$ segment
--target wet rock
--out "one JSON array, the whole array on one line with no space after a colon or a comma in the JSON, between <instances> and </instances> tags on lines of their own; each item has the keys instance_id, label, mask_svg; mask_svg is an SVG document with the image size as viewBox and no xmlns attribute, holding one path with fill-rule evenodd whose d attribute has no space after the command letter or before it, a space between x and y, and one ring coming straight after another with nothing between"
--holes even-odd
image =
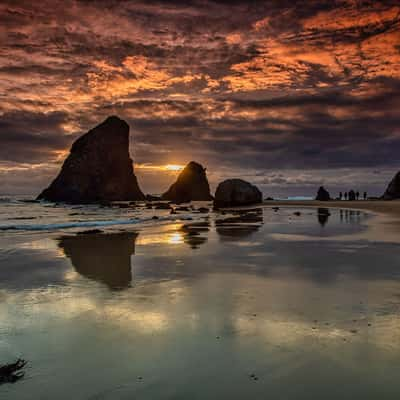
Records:
<instances>
[{"instance_id":1,"label":"wet rock","mask_svg":"<svg viewBox=\"0 0 400 400\"><path fill-rule=\"evenodd\" d=\"M160 201L161 199L161 197L160 196L156 196L148 194L146 194L145 199L148 201Z\"/></svg>"},{"instance_id":2,"label":"wet rock","mask_svg":"<svg viewBox=\"0 0 400 400\"><path fill-rule=\"evenodd\" d=\"M261 223L263 222L263 218L262 209L261 212L255 211L257 212L253 212L243 213L237 216L236 215L234 216L220 219L216 219L215 224L216 226L220 225L244 223Z\"/></svg>"},{"instance_id":3,"label":"wet rock","mask_svg":"<svg viewBox=\"0 0 400 400\"><path fill-rule=\"evenodd\" d=\"M185 206L180 206L175 208L176 211L180 211L189 212L190 210L190 208Z\"/></svg>"},{"instance_id":4,"label":"wet rock","mask_svg":"<svg viewBox=\"0 0 400 400\"><path fill-rule=\"evenodd\" d=\"M296 216L301 216L301 212L297 211L292 214Z\"/></svg>"},{"instance_id":5,"label":"wet rock","mask_svg":"<svg viewBox=\"0 0 400 400\"><path fill-rule=\"evenodd\" d=\"M116 116L112 116L76 140L71 147L70 153L65 161L59 174L49 187L39 195L37 199L70 203L101 203L106 201L143 200L145 196L140 189L133 168L133 162L129 155L129 127L127 123Z\"/></svg>"},{"instance_id":6,"label":"wet rock","mask_svg":"<svg viewBox=\"0 0 400 400\"><path fill-rule=\"evenodd\" d=\"M318 190L316 198L317 201L327 201L331 200L331 198L329 193L322 185Z\"/></svg>"},{"instance_id":7,"label":"wet rock","mask_svg":"<svg viewBox=\"0 0 400 400\"><path fill-rule=\"evenodd\" d=\"M255 380L253 381L257 381L259 379L257 375L253 373L252 373L250 374L249 375L250 379Z\"/></svg>"},{"instance_id":8,"label":"wet rock","mask_svg":"<svg viewBox=\"0 0 400 400\"><path fill-rule=\"evenodd\" d=\"M209 185L206 174L206 169L201 165L191 160L179 175L175 183L162 195L162 199L166 200L170 200L178 204L193 201L203 201L212 200Z\"/></svg>"},{"instance_id":9,"label":"wet rock","mask_svg":"<svg viewBox=\"0 0 400 400\"><path fill-rule=\"evenodd\" d=\"M99 229L91 229L90 230L78 231L77 234L78 235L97 234L103 233L103 231Z\"/></svg>"},{"instance_id":10,"label":"wet rock","mask_svg":"<svg viewBox=\"0 0 400 400\"><path fill-rule=\"evenodd\" d=\"M164 203L160 202L162 203L157 203L153 204L154 208L158 210L170 210L172 208L169 203Z\"/></svg>"},{"instance_id":11,"label":"wet rock","mask_svg":"<svg viewBox=\"0 0 400 400\"><path fill-rule=\"evenodd\" d=\"M8 364L0 365L0 384L9 383L14 383L24 377L24 374L23 369L26 365L28 363L24 360L19 358L16 362Z\"/></svg>"},{"instance_id":12,"label":"wet rock","mask_svg":"<svg viewBox=\"0 0 400 400\"><path fill-rule=\"evenodd\" d=\"M200 213L208 213L209 211L209 209L204 207L200 207L197 211Z\"/></svg>"},{"instance_id":13,"label":"wet rock","mask_svg":"<svg viewBox=\"0 0 400 400\"><path fill-rule=\"evenodd\" d=\"M130 205L125 203L119 203L114 205L119 208L124 209L130 208Z\"/></svg>"},{"instance_id":14,"label":"wet rock","mask_svg":"<svg viewBox=\"0 0 400 400\"><path fill-rule=\"evenodd\" d=\"M233 207L238 206L242 206L260 203L262 202L262 194L260 190L255 186L243 180L239 179L229 179L220 183L217 188L215 195L214 204L214 208Z\"/></svg>"}]
</instances>

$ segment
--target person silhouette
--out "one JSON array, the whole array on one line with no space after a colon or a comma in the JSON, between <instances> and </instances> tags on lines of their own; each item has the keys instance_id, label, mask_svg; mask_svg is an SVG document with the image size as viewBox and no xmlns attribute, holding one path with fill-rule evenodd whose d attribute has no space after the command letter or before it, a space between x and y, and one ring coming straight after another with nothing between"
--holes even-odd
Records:
<instances>
[{"instance_id":1,"label":"person silhouette","mask_svg":"<svg viewBox=\"0 0 400 400\"><path fill-rule=\"evenodd\" d=\"M360 194L358 190L356 193L356 200L360 200L359 199Z\"/></svg>"},{"instance_id":2,"label":"person silhouette","mask_svg":"<svg viewBox=\"0 0 400 400\"><path fill-rule=\"evenodd\" d=\"M348 196L348 194L346 191L344 195L345 200L347 200Z\"/></svg>"},{"instance_id":3,"label":"person silhouette","mask_svg":"<svg viewBox=\"0 0 400 400\"><path fill-rule=\"evenodd\" d=\"M342 200L343 195L341 191L339 194L339 200Z\"/></svg>"},{"instance_id":4,"label":"person silhouette","mask_svg":"<svg viewBox=\"0 0 400 400\"><path fill-rule=\"evenodd\" d=\"M365 200L367 200L367 194L366 190L363 194L364 201Z\"/></svg>"}]
</instances>

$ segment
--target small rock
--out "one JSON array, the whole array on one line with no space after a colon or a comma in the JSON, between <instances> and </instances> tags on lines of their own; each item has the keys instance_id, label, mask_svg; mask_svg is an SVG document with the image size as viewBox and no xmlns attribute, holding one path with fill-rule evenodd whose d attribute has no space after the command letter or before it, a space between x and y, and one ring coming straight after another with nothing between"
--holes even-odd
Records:
<instances>
[{"instance_id":1,"label":"small rock","mask_svg":"<svg viewBox=\"0 0 400 400\"><path fill-rule=\"evenodd\" d=\"M89 230L81 231L77 232L77 235L90 234L98 234L103 233L103 231L99 229L93 229Z\"/></svg>"}]
</instances>

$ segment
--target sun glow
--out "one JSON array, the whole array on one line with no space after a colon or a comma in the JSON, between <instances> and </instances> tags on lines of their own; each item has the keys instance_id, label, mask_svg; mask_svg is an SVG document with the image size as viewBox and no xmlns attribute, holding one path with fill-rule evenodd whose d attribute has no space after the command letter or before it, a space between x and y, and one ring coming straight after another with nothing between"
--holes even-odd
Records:
<instances>
[{"instance_id":1,"label":"sun glow","mask_svg":"<svg viewBox=\"0 0 400 400\"><path fill-rule=\"evenodd\" d=\"M184 167L183 165L177 164L156 165L151 164L135 164L135 169L151 170L162 171L173 171L173 172L177 171L181 171Z\"/></svg>"},{"instance_id":2,"label":"sun glow","mask_svg":"<svg viewBox=\"0 0 400 400\"><path fill-rule=\"evenodd\" d=\"M173 164L168 164L166 165L165 166L165 170L172 171L179 171L183 169L184 167L183 165Z\"/></svg>"}]
</instances>

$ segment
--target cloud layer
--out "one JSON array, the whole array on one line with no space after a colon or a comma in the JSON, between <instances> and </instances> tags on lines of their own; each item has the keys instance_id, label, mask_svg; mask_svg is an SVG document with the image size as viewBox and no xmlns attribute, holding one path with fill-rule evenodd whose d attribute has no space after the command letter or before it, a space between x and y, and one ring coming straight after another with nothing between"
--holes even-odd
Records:
<instances>
[{"instance_id":1,"label":"cloud layer","mask_svg":"<svg viewBox=\"0 0 400 400\"><path fill-rule=\"evenodd\" d=\"M174 178L169 171L165 176L140 169L141 164L183 164L193 159L207 165L212 184L227 176L241 176L259 183L267 194L314 193L316 184L324 182L344 190L351 185L359 185L361 190L380 191L389 177L400 166L400 8L395 1L288 1L136 1L4 1L0 5L0 168L1 192L38 191L56 171L74 139L110 114L117 114L130 123L133 136L132 154L139 167L137 171L145 191L160 192Z\"/></svg>"}]
</instances>

